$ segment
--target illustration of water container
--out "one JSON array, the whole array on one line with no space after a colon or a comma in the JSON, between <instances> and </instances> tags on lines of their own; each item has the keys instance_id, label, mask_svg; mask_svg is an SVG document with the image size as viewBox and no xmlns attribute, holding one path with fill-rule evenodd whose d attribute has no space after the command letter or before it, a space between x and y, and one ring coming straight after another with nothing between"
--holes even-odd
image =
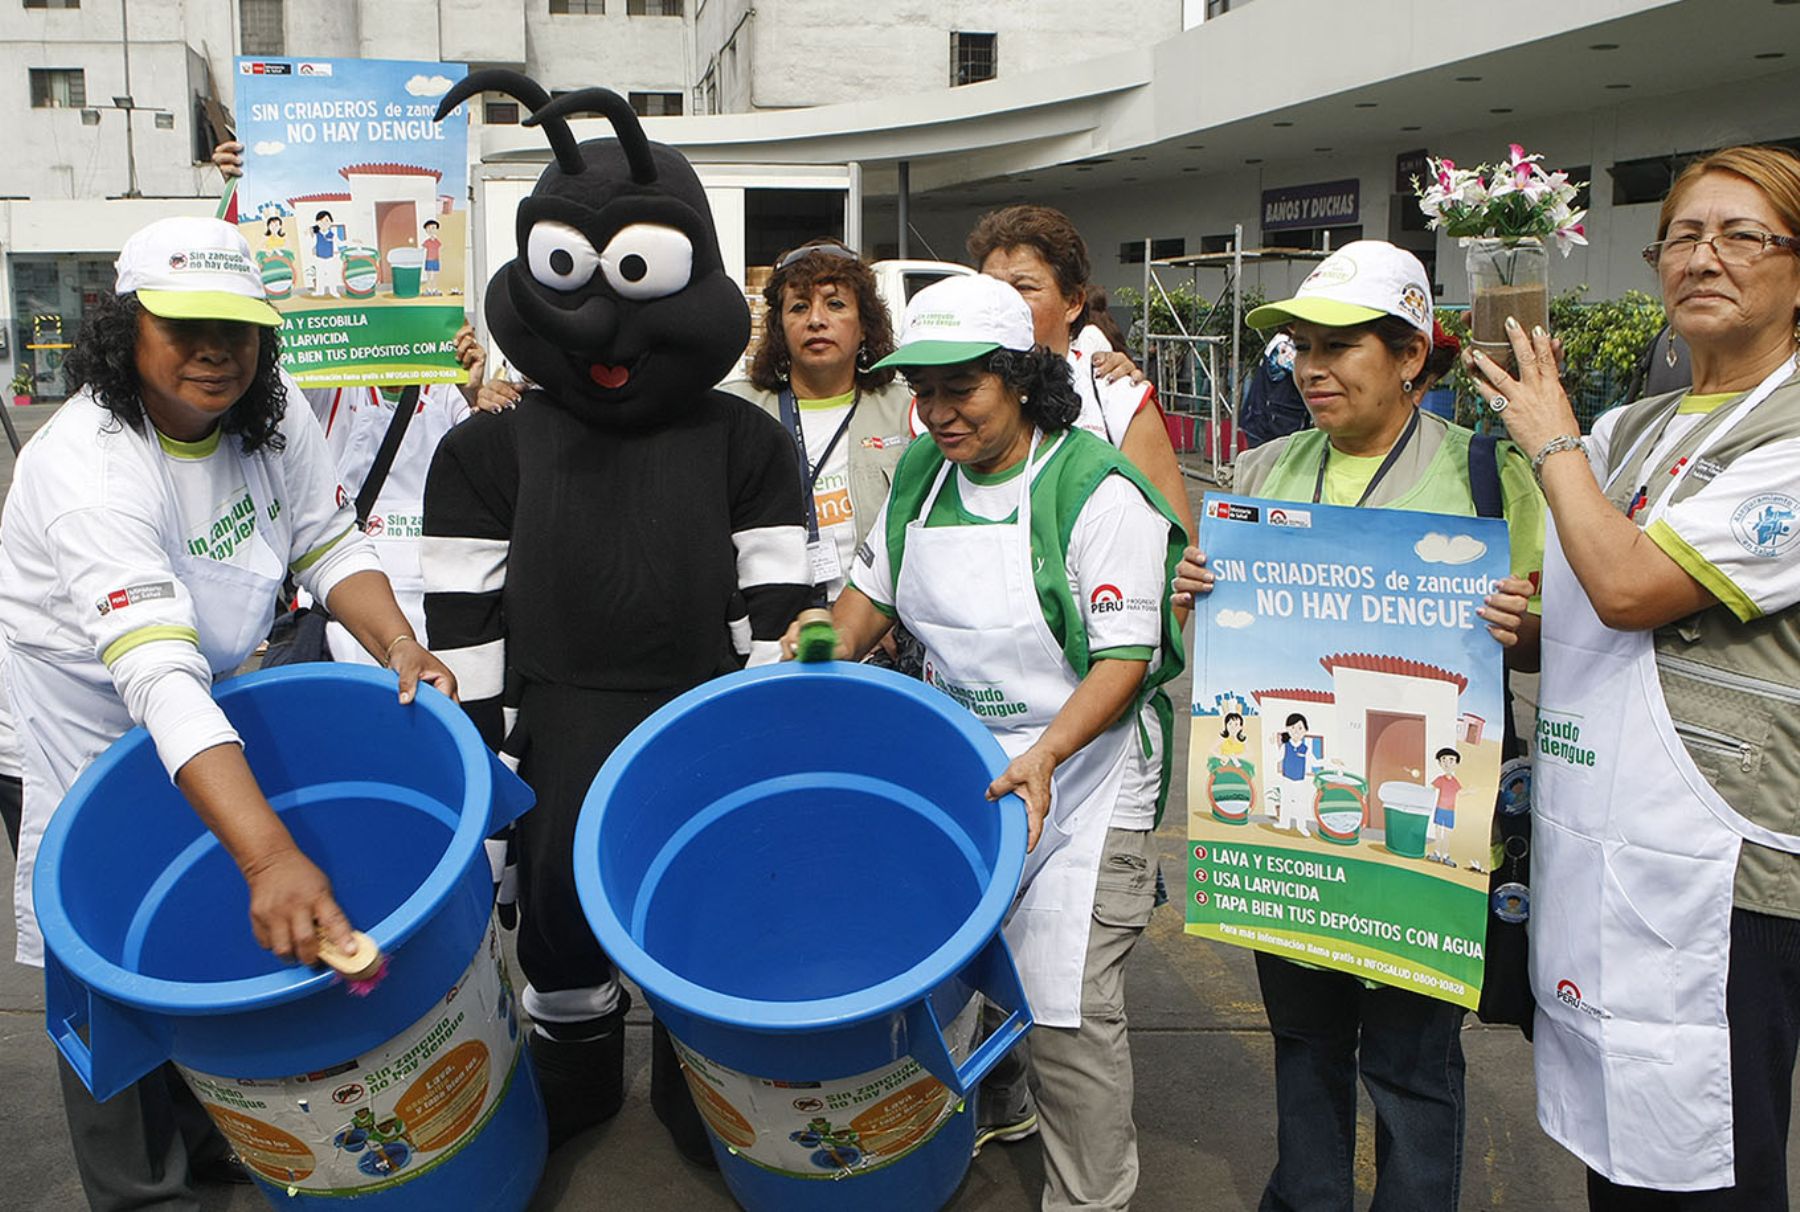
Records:
<instances>
[{"instance_id":1,"label":"illustration of water container","mask_svg":"<svg viewBox=\"0 0 1800 1212\"><path fill-rule=\"evenodd\" d=\"M1014 797L989 804L984 789L1007 765L1003 750L969 710L925 684L869 665L829 662L764 666L717 679L681 696L644 721L609 757L589 790L575 834L575 878L585 915L601 946L638 985L675 1040L728 1187L750 1212L856 1209L862 1212L924 1212L948 1201L970 1164L980 1078L1021 1038L1032 1022L1001 928L1025 860L1025 813ZM942 1033L979 991L1008 1013L1005 1024L960 1062Z\"/></svg>"},{"instance_id":2,"label":"illustration of water container","mask_svg":"<svg viewBox=\"0 0 1800 1212\"><path fill-rule=\"evenodd\" d=\"M1377 792L1384 811L1385 844L1390 851L1406 857L1424 858L1428 826L1437 803L1437 792L1432 788L1414 783L1396 780L1382 783Z\"/></svg>"},{"instance_id":3,"label":"illustration of water container","mask_svg":"<svg viewBox=\"0 0 1800 1212\"><path fill-rule=\"evenodd\" d=\"M404 247L392 249L386 254L391 270L394 297L405 298L419 298L422 272L425 259L424 250L417 248Z\"/></svg>"},{"instance_id":4,"label":"illustration of water container","mask_svg":"<svg viewBox=\"0 0 1800 1212\"><path fill-rule=\"evenodd\" d=\"M379 276L379 253L375 248L359 245L349 245L342 248L344 283L346 292L351 298L372 298L376 292Z\"/></svg>"},{"instance_id":5,"label":"illustration of water container","mask_svg":"<svg viewBox=\"0 0 1800 1212\"><path fill-rule=\"evenodd\" d=\"M265 292L272 301L289 298L292 291L295 267L294 255L290 250L260 251L256 256L260 269Z\"/></svg>"},{"instance_id":6,"label":"illustration of water container","mask_svg":"<svg viewBox=\"0 0 1800 1212\"><path fill-rule=\"evenodd\" d=\"M1346 771L1320 771L1313 776L1315 788L1314 813L1322 840L1341 845L1356 845L1360 838L1360 831L1367 812L1366 796L1367 782L1361 778Z\"/></svg>"},{"instance_id":7,"label":"illustration of water container","mask_svg":"<svg viewBox=\"0 0 1800 1212\"><path fill-rule=\"evenodd\" d=\"M388 956L388 974L365 996L355 996L329 969L292 966L256 946L248 921L248 890L235 864L171 783L145 730L134 729L88 766L57 810L42 841L33 893L45 941L46 1022L51 1037L96 1098L106 1099L166 1061L174 1060L270 1200L283 1208L337 1207L349 1195L376 1209L523 1209L540 1180L547 1140L543 1107L490 915L492 892L483 839L531 806L530 790L493 758L458 705L429 689L401 707L392 673L349 665L313 664L249 674L221 685L215 698L240 735L259 784L303 851L327 873L339 904Z\"/></svg>"},{"instance_id":8,"label":"illustration of water container","mask_svg":"<svg viewBox=\"0 0 1800 1212\"><path fill-rule=\"evenodd\" d=\"M1247 823L1255 796L1254 781L1255 765L1242 759L1236 762L1226 762L1215 756L1207 759L1208 775L1205 794L1213 817L1222 823L1240 825Z\"/></svg>"}]
</instances>

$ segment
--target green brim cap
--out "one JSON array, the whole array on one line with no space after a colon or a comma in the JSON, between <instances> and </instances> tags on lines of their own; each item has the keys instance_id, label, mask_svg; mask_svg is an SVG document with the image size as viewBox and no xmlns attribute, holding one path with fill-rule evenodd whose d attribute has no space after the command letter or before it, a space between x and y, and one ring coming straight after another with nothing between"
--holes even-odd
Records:
<instances>
[{"instance_id":1,"label":"green brim cap","mask_svg":"<svg viewBox=\"0 0 1800 1212\"><path fill-rule=\"evenodd\" d=\"M283 322L281 314L265 300L223 291L177 291L141 289L136 292L140 304L153 315L168 319L207 319L241 322L267 327L279 327Z\"/></svg>"},{"instance_id":2,"label":"green brim cap","mask_svg":"<svg viewBox=\"0 0 1800 1212\"><path fill-rule=\"evenodd\" d=\"M983 357L1000 348L998 342L975 342L923 340L905 344L875 364L872 369L895 367L953 365Z\"/></svg>"},{"instance_id":3,"label":"green brim cap","mask_svg":"<svg viewBox=\"0 0 1800 1212\"><path fill-rule=\"evenodd\" d=\"M1296 321L1310 322L1328 327L1349 327L1379 319L1390 313L1375 308L1322 297L1298 297L1292 299L1263 305L1250 312L1245 318L1246 324L1253 329L1265 330Z\"/></svg>"}]
</instances>

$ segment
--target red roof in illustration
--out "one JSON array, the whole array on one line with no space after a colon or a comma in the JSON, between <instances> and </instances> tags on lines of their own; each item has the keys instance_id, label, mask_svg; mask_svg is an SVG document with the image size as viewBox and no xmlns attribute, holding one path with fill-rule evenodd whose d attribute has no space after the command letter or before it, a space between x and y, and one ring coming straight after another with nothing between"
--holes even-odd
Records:
<instances>
[{"instance_id":1,"label":"red roof in illustration","mask_svg":"<svg viewBox=\"0 0 1800 1212\"><path fill-rule=\"evenodd\" d=\"M1334 672L1339 669L1350 669L1447 682L1455 685L1460 693L1467 689L1468 681L1466 676L1423 662L1403 658L1360 654L1336 654L1321 658L1320 663L1327 672Z\"/></svg>"},{"instance_id":2,"label":"red roof in illustration","mask_svg":"<svg viewBox=\"0 0 1800 1212\"><path fill-rule=\"evenodd\" d=\"M1265 697L1275 699L1329 704L1335 702L1335 695L1329 692L1306 689L1269 689L1251 692L1260 706Z\"/></svg>"},{"instance_id":3,"label":"red roof in illustration","mask_svg":"<svg viewBox=\"0 0 1800 1212\"><path fill-rule=\"evenodd\" d=\"M347 193L315 193L291 197L287 200L293 204L313 202L347 202L351 200L351 195Z\"/></svg>"},{"instance_id":4,"label":"red roof in illustration","mask_svg":"<svg viewBox=\"0 0 1800 1212\"><path fill-rule=\"evenodd\" d=\"M354 175L428 176L435 180L441 180L442 175L441 171L420 166L404 164L396 162L368 162L344 166L339 171L340 175L347 179Z\"/></svg>"}]
</instances>

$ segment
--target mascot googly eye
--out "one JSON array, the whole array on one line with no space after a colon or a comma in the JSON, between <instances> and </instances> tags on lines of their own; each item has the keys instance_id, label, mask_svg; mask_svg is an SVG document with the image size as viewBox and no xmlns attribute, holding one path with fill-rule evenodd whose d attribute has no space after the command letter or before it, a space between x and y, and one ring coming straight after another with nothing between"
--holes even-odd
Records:
<instances>
[{"instance_id":1,"label":"mascot googly eye","mask_svg":"<svg viewBox=\"0 0 1800 1212\"><path fill-rule=\"evenodd\" d=\"M528 238L527 249L527 263L531 273L538 283L553 290L574 291L585 287L601 264L600 256L582 233L573 226L546 219L534 225Z\"/></svg>"}]
</instances>

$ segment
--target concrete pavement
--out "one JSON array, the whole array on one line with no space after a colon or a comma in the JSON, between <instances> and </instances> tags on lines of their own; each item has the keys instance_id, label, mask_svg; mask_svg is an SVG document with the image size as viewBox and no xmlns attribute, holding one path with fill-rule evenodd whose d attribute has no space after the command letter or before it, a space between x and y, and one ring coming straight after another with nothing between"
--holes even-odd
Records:
<instances>
[{"instance_id":1,"label":"concrete pavement","mask_svg":"<svg viewBox=\"0 0 1800 1212\"><path fill-rule=\"evenodd\" d=\"M1137 1212L1253 1209L1275 1157L1271 1051L1249 952L1186 938L1178 903L1160 908L1131 962L1128 976L1142 1173ZM1533 1116L1529 1047L1516 1031L1470 1023L1465 1033L1469 1102L1462 1209L1504 1208L1551 1212L1584 1207L1581 1167L1541 1134ZM649 1022L634 1009L628 1035L629 1099L619 1118L563 1147L551 1160L533 1208L613 1208L663 1212L705 1212L734 1206L717 1176L687 1164L670 1148L648 1105ZM37 972L0 961L0 1172L0 1205L33 1209L78 1209L83 1205L68 1148L53 1065L55 1053L43 1030L41 980ZM1041 1177L1036 1145L1029 1142L985 1150L950 1206L956 1212L1023 1212L1036 1207ZM1172 893L1179 901L1185 844L1179 798L1158 838ZM1356 1164L1359 1209L1367 1207L1374 1180L1372 1117L1366 1098L1361 1108ZM210 1188L202 1206L241 1212L265 1206L250 1188ZM1177 787L1186 764L1186 713L1178 713ZM0 909L0 948L11 954L11 913ZM11 459L0 446L0 486L10 479ZM1172 690L1178 704L1188 695L1186 677ZM10 888L10 860L0 870ZM1800 1171L1790 1150L1790 1176Z\"/></svg>"}]
</instances>

